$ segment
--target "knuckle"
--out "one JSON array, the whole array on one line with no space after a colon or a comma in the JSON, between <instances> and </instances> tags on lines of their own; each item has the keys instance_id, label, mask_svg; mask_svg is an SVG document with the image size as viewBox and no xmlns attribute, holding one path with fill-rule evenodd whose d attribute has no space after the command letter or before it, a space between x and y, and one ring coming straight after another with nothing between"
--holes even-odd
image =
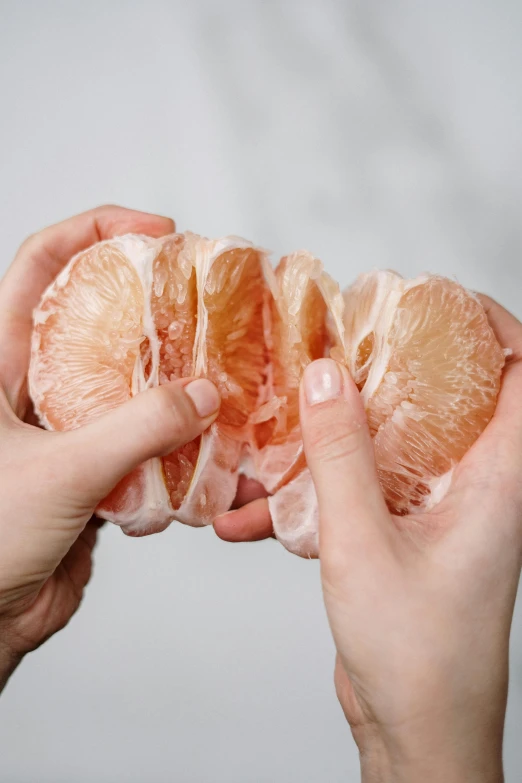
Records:
<instances>
[{"instance_id":1,"label":"knuckle","mask_svg":"<svg viewBox=\"0 0 522 783\"><path fill-rule=\"evenodd\" d=\"M119 206L119 205L107 203L96 206L93 210L93 212L96 217L102 217L117 210L122 210L123 212L124 208Z\"/></svg>"},{"instance_id":2,"label":"knuckle","mask_svg":"<svg viewBox=\"0 0 522 783\"><path fill-rule=\"evenodd\" d=\"M309 446L313 454L324 462L336 461L348 459L360 449L361 443L362 425L356 422L352 423L336 420L323 421L319 419L312 428L309 434Z\"/></svg>"},{"instance_id":3,"label":"knuckle","mask_svg":"<svg viewBox=\"0 0 522 783\"><path fill-rule=\"evenodd\" d=\"M22 254L26 254L30 255L40 244L40 237L39 233L33 233L28 235L21 245L20 245L18 253Z\"/></svg>"}]
</instances>

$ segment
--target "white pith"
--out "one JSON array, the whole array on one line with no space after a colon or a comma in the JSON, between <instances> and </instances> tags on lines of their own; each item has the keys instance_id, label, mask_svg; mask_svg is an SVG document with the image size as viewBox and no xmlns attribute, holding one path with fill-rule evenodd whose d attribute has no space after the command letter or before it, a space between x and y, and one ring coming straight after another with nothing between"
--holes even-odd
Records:
<instances>
[{"instance_id":1,"label":"white pith","mask_svg":"<svg viewBox=\"0 0 522 783\"><path fill-rule=\"evenodd\" d=\"M360 280L372 277L377 283L376 294L366 322L362 325L358 333L353 336L349 349L348 363L350 370L354 374L357 349L367 335L373 332L375 341L372 353L373 358L368 375L361 394L366 408L378 388L389 366L391 347L388 338L401 299L407 291L425 283L429 276L422 275L412 280L406 280L394 272L386 271L377 271L361 276Z\"/></svg>"},{"instance_id":2,"label":"white pith","mask_svg":"<svg viewBox=\"0 0 522 783\"><path fill-rule=\"evenodd\" d=\"M455 467L452 467L445 473L430 480L429 485L430 492L427 494L422 511L429 511L434 508L437 504L441 502L448 492L450 488Z\"/></svg>"},{"instance_id":3,"label":"white pith","mask_svg":"<svg viewBox=\"0 0 522 783\"><path fill-rule=\"evenodd\" d=\"M318 503L314 485L309 471L306 467L299 475L268 498L268 503L276 537L289 551L304 557L319 557L319 524Z\"/></svg>"}]
</instances>

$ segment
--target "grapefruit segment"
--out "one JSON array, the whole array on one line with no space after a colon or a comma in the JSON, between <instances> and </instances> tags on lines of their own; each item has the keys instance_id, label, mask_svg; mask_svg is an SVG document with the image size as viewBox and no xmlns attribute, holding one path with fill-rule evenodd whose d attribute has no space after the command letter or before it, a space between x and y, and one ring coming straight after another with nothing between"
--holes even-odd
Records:
<instances>
[{"instance_id":1,"label":"grapefruit segment","mask_svg":"<svg viewBox=\"0 0 522 783\"><path fill-rule=\"evenodd\" d=\"M194 375L194 345L197 326L197 294L195 260L186 250L186 236L175 235L166 239L160 244L158 253L153 262L151 296L151 309L159 347L158 383L163 383ZM163 458L162 462L166 486L171 506L175 512L180 507L187 493L197 464L201 439L197 439Z\"/></svg>"},{"instance_id":2,"label":"grapefruit segment","mask_svg":"<svg viewBox=\"0 0 522 783\"><path fill-rule=\"evenodd\" d=\"M305 465L299 422L299 386L304 368L312 361L330 354L330 350L343 344L342 298L337 285L324 271L321 261L306 251L299 251L282 259L274 273L268 270L266 276L272 296L268 300L268 318L270 369L265 392L266 401L251 419L255 425L253 433L254 474L269 492L275 491L303 469ZM332 321L329 329L328 315Z\"/></svg>"},{"instance_id":3,"label":"grapefruit segment","mask_svg":"<svg viewBox=\"0 0 522 783\"><path fill-rule=\"evenodd\" d=\"M251 415L257 407L260 388L264 382L267 360L264 342L264 327L263 316L265 284L259 251L249 246L241 247L233 246L223 249L218 246L213 253L217 253L209 267L200 297L207 321L206 332L200 331L201 338L198 346L197 373L205 375L215 383L221 394L221 404L219 426L233 438L244 441L244 434Z\"/></svg>"},{"instance_id":4,"label":"grapefruit segment","mask_svg":"<svg viewBox=\"0 0 522 783\"><path fill-rule=\"evenodd\" d=\"M303 557L318 557L319 551L319 523L317 498L310 472L307 467L295 476L268 499L269 509L276 538L290 551Z\"/></svg>"},{"instance_id":5,"label":"grapefruit segment","mask_svg":"<svg viewBox=\"0 0 522 783\"><path fill-rule=\"evenodd\" d=\"M196 270L198 295L197 328L194 347L194 374L206 376L215 383L221 394L220 416L207 432L203 433L194 475L185 497L176 514L176 519L197 526L211 524L214 518L230 507L236 493L241 454L248 436L249 418L258 405L259 394L266 372L266 354L263 337L264 280L263 275L265 253L243 240L233 237L215 241L203 240L191 234L189 240Z\"/></svg>"},{"instance_id":6,"label":"grapefruit segment","mask_svg":"<svg viewBox=\"0 0 522 783\"><path fill-rule=\"evenodd\" d=\"M345 321L349 352L348 367L360 386L374 443L378 473L388 505L395 514L406 514L427 505L438 478L451 471L485 428L495 409L504 357L480 302L456 282L437 276L425 276L407 281L392 273L375 272L361 277L345 295Z\"/></svg>"},{"instance_id":7,"label":"grapefruit segment","mask_svg":"<svg viewBox=\"0 0 522 783\"><path fill-rule=\"evenodd\" d=\"M36 314L33 336L33 351L37 357L32 366L33 399L42 420L49 428L72 429L128 400L131 395L130 383L140 350L143 333L144 292L138 275L118 245L103 244L81 254L57 279Z\"/></svg>"}]
</instances>

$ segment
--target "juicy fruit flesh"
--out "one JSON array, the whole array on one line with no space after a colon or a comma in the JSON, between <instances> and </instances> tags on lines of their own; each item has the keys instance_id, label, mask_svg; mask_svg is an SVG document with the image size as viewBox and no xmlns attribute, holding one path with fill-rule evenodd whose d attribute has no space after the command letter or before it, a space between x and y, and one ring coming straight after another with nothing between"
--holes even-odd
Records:
<instances>
[{"instance_id":1,"label":"juicy fruit flesh","mask_svg":"<svg viewBox=\"0 0 522 783\"><path fill-rule=\"evenodd\" d=\"M299 385L305 367L312 361L329 355L339 342L339 337L328 326L328 313L335 313L338 320L341 314L342 300L337 286L323 271L321 262L306 251L299 251L282 259L274 273L268 273L268 280L271 291L267 307L269 325L268 346L270 361L266 393L267 401L254 413L255 425L251 450L253 454L254 475L270 493L275 492L303 470L306 464L303 451L299 422Z\"/></svg>"},{"instance_id":2,"label":"juicy fruit flesh","mask_svg":"<svg viewBox=\"0 0 522 783\"><path fill-rule=\"evenodd\" d=\"M216 256L204 280L198 285L198 269L190 261L195 239L178 237L165 243L153 266L153 283L151 297L152 314L160 343L160 383L199 374L209 377L218 387L221 397L221 408L217 426L222 433L241 443L244 439L244 429L256 407L266 363L263 341L263 284L258 254L253 248L233 248ZM201 444L199 438L162 459L166 482L173 510L179 509L188 492L197 465ZM198 333L198 307L207 328Z\"/></svg>"},{"instance_id":3,"label":"juicy fruit flesh","mask_svg":"<svg viewBox=\"0 0 522 783\"><path fill-rule=\"evenodd\" d=\"M53 429L73 429L129 399L132 393L126 378L131 376L140 350L141 334L141 313L143 309L143 294L138 277L126 258L115 248L106 246L98 252L88 251L75 271L74 284L66 284L44 301L39 311L35 334L39 359L33 394L35 403L44 422ZM67 387L63 388L63 376L67 376ZM75 318L70 318L72 309L75 313Z\"/></svg>"},{"instance_id":4,"label":"juicy fruit flesh","mask_svg":"<svg viewBox=\"0 0 522 783\"><path fill-rule=\"evenodd\" d=\"M363 277L347 295L347 333L353 326L351 306L366 305L366 317L359 308L359 321L367 326L352 345L352 371L359 384L366 407L380 481L388 504L395 513L404 514L429 504L434 482L457 464L491 419L495 408L504 355L493 334L481 304L458 284L440 277L428 277L413 285L390 273L383 273L379 282L376 275ZM379 306L377 292L379 283L386 292Z\"/></svg>"},{"instance_id":5,"label":"juicy fruit flesh","mask_svg":"<svg viewBox=\"0 0 522 783\"><path fill-rule=\"evenodd\" d=\"M326 324L327 307L314 281L302 274L298 264L292 264L292 259L285 258L276 269L276 278L280 283L283 299L277 311L278 304L274 298L271 305L274 344L272 369L274 394L281 398L286 396L285 425L274 432L273 443L285 442L289 434L299 426L299 410L298 393L301 376L305 366L311 361L324 356L326 346L328 342Z\"/></svg>"},{"instance_id":6,"label":"juicy fruit flesh","mask_svg":"<svg viewBox=\"0 0 522 783\"><path fill-rule=\"evenodd\" d=\"M221 394L220 425L234 438L244 439L243 432L258 404L259 391L264 381L267 361L263 335L264 282L262 270L256 252L248 248L232 250L218 257L211 269L203 293L204 307L209 316L205 338L206 366L202 368L205 373L217 386Z\"/></svg>"},{"instance_id":7,"label":"juicy fruit flesh","mask_svg":"<svg viewBox=\"0 0 522 783\"><path fill-rule=\"evenodd\" d=\"M328 354L347 365L363 396L374 443L379 478L389 507L399 515L430 504L437 483L447 477L493 416L504 358L479 302L456 283L430 275L409 282L388 271L361 276L342 298L335 283L324 273L320 261L302 250L283 259L274 273L263 252L234 237L213 242L190 234L176 234L159 240L130 236L98 244L73 259L44 296L36 314L29 382L36 410L49 429L71 429L85 423L149 387L191 375L208 377L218 386L222 400L219 418L205 434L166 457L150 460L119 484L97 512L121 525L126 532L139 535L165 528L174 518L196 525L207 524L228 509L235 492L240 464L274 495L270 503L276 535L289 549L304 554L317 554L317 507L305 461L299 425L299 382L307 363Z\"/></svg>"},{"instance_id":8,"label":"juicy fruit flesh","mask_svg":"<svg viewBox=\"0 0 522 783\"><path fill-rule=\"evenodd\" d=\"M299 385L304 368L310 361L325 356L328 342L326 327L327 306L310 274L316 260L311 256L297 253L282 260L275 271L274 280L276 295L270 298L268 305L268 315L270 326L270 385L267 402L261 407L256 416L258 422L254 433L256 448L254 459L256 476L271 493L287 478L287 474L298 462L302 447L299 425Z\"/></svg>"},{"instance_id":9,"label":"juicy fruit flesh","mask_svg":"<svg viewBox=\"0 0 522 783\"><path fill-rule=\"evenodd\" d=\"M151 289L151 311L159 343L159 382L164 383L193 375L194 371L193 350L197 327L197 292L195 267L183 256L184 237L176 236L165 242L160 252L153 262L153 283ZM187 493L197 465L200 443L199 437L162 459L167 489L173 510L179 509ZM150 353L150 344L145 342Z\"/></svg>"}]
</instances>

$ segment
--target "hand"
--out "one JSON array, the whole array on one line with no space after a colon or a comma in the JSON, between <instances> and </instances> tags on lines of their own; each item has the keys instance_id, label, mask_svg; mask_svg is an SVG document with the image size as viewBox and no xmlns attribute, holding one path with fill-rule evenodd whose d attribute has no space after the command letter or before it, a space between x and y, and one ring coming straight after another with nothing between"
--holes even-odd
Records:
<instances>
[{"instance_id":1,"label":"hand","mask_svg":"<svg viewBox=\"0 0 522 783\"><path fill-rule=\"evenodd\" d=\"M91 573L91 556L99 524L90 521L95 508L121 478L146 459L165 454L198 436L216 417L219 404L218 392L209 381L185 379L143 393L85 427L68 433L47 432L30 425L34 418L28 398L26 381L29 358L33 310L45 288L73 255L97 241L130 232L159 236L175 231L172 220L115 207L103 207L83 214L40 232L25 242L0 286L0 689L22 657L64 626L77 608ZM215 412L209 416L199 417L194 399L205 394Z\"/></svg>"},{"instance_id":2,"label":"hand","mask_svg":"<svg viewBox=\"0 0 522 783\"><path fill-rule=\"evenodd\" d=\"M495 417L456 469L448 495L430 512L395 518L388 511L378 484L372 445L360 396L346 370L330 360L321 360L307 367L301 394L301 422L307 460L317 490L320 513L320 561L325 604L338 653L335 672L336 690L361 754L363 781L407 782L502 781L501 748L507 691L509 635L521 564L522 524L522 325L495 302L482 298L500 343L514 351L505 370ZM223 538L241 540L266 536L269 523L266 501L256 500L251 514L248 506L217 520L218 532ZM307 384L320 384L322 374L330 373L341 381L338 396L314 405L307 404Z\"/></svg>"}]
</instances>

